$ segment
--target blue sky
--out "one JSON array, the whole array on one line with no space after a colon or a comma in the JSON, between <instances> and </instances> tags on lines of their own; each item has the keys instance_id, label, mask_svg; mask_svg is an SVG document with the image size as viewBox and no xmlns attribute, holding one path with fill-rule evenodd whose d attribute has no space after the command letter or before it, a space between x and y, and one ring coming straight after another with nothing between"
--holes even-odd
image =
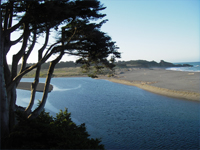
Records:
<instances>
[{"instance_id":1,"label":"blue sky","mask_svg":"<svg viewBox=\"0 0 200 150\"><path fill-rule=\"evenodd\" d=\"M200 61L199 36L199 17L200 0L100 0L107 8L104 12L109 20L106 24L103 25L102 30L110 35L114 41L116 41L122 53L122 57L121 60L135 60L139 59L160 61L161 59L172 62L196 61Z\"/></svg>"},{"instance_id":2,"label":"blue sky","mask_svg":"<svg viewBox=\"0 0 200 150\"><path fill-rule=\"evenodd\" d=\"M107 7L102 13L108 14L104 19L110 20L102 26L102 31L107 33L116 43L120 48L119 50L122 54L122 58L118 60L137 60L139 59L151 61L154 60L158 62L161 60L172 62L187 62L200 61L200 50L199 41L200 33L199 29L200 5L200 0L100 0L103 5ZM36 62L37 53L33 52L28 62ZM65 56L61 61L75 61L75 57ZM8 56L8 62L11 63L11 52Z\"/></svg>"}]
</instances>

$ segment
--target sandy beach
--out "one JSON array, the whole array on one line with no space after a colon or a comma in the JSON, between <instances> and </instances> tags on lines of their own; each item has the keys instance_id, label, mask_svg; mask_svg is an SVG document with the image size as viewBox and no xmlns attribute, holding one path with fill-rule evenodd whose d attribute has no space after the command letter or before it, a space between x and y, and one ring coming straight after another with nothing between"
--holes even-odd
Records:
<instances>
[{"instance_id":1,"label":"sandy beach","mask_svg":"<svg viewBox=\"0 0 200 150\"><path fill-rule=\"evenodd\" d=\"M131 69L122 69L117 71L115 76L110 78L103 76L99 78L104 79L114 82L129 85L136 86L140 88L154 93L177 98L191 100L200 101L200 72L190 72L174 71L155 68L156 69L133 68L129 68Z\"/></svg>"},{"instance_id":2,"label":"sandy beach","mask_svg":"<svg viewBox=\"0 0 200 150\"><path fill-rule=\"evenodd\" d=\"M105 79L114 82L127 85L136 86L140 88L154 93L159 94L166 96L183 99L191 100L200 101L200 72L190 72L174 71L157 68L152 69L140 68L126 68L122 69L116 69L116 73L114 77L100 76L99 75L99 79ZM31 90L31 83L29 82L22 82L18 85L17 89ZM42 92L44 87L44 83L39 83L38 88L37 86L37 91ZM53 88L53 85L50 85L49 89L49 93Z\"/></svg>"},{"instance_id":3,"label":"sandy beach","mask_svg":"<svg viewBox=\"0 0 200 150\"><path fill-rule=\"evenodd\" d=\"M17 88L17 89L30 90L31 90L31 84L33 83L29 82L20 82ZM44 88L44 85L46 84L42 83L38 83L38 85L36 91L39 92L43 92ZM50 84L49 88L49 92L51 92L53 90L53 86Z\"/></svg>"}]
</instances>

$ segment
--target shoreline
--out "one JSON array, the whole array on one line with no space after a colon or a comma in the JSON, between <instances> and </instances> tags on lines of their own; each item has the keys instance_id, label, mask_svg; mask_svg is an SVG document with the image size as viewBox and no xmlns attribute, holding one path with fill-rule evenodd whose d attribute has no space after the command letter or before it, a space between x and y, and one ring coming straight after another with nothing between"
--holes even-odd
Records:
<instances>
[{"instance_id":1,"label":"shoreline","mask_svg":"<svg viewBox=\"0 0 200 150\"><path fill-rule=\"evenodd\" d=\"M139 88L156 94L165 96L174 98L187 100L198 101L200 102L200 93L193 92L187 91L169 90L171 89L162 88L150 85L149 83L142 82L140 83L136 81L131 82L126 80L122 80L114 78L98 78L101 79L108 80L108 81L121 84L127 85L134 86Z\"/></svg>"},{"instance_id":2,"label":"shoreline","mask_svg":"<svg viewBox=\"0 0 200 150\"><path fill-rule=\"evenodd\" d=\"M167 70L160 68L130 68L128 69L119 69L113 77L99 76L99 79L102 79L117 83L134 86L153 93L165 96L170 97L181 99L197 101L200 101L200 72L189 72L177 71Z\"/></svg>"},{"instance_id":3,"label":"shoreline","mask_svg":"<svg viewBox=\"0 0 200 150\"><path fill-rule=\"evenodd\" d=\"M117 69L114 77L108 77L104 75L98 75L98 79L102 79L121 84L135 86L144 90L157 94L165 96L170 97L181 99L197 101L200 101L200 72L189 72L177 71L167 70L159 68L150 68L152 69L144 68L124 68L120 69ZM30 90L31 83L30 82L17 87L20 89ZM44 83L40 83L40 85L38 91L42 92L43 91ZM61 76L61 78L64 77L70 78L71 77L86 77L85 75L81 76L79 75L77 76ZM53 86L51 84L50 86L49 93L52 89L53 91ZM60 76L57 76L53 78L57 78Z\"/></svg>"}]
</instances>

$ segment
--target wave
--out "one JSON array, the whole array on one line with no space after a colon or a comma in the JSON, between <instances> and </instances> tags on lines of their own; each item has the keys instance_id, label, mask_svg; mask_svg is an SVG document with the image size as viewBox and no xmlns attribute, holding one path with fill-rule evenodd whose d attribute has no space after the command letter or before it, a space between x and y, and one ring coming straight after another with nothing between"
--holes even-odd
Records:
<instances>
[{"instance_id":1,"label":"wave","mask_svg":"<svg viewBox=\"0 0 200 150\"><path fill-rule=\"evenodd\" d=\"M166 68L166 70L180 71L191 72L200 72L200 62L183 62L181 63L175 63L178 64L189 64L193 66L191 67L174 67Z\"/></svg>"},{"instance_id":2,"label":"wave","mask_svg":"<svg viewBox=\"0 0 200 150\"><path fill-rule=\"evenodd\" d=\"M189 63L185 62L186 63L179 63L182 64L189 64L194 66L192 67L174 67L166 68L166 70L180 71L191 72L200 72L200 62L193 62Z\"/></svg>"},{"instance_id":3,"label":"wave","mask_svg":"<svg viewBox=\"0 0 200 150\"><path fill-rule=\"evenodd\" d=\"M53 86L53 91L63 91L74 90L78 89L82 87L82 85L80 85L74 88L68 88L62 89L54 85Z\"/></svg>"},{"instance_id":4,"label":"wave","mask_svg":"<svg viewBox=\"0 0 200 150\"><path fill-rule=\"evenodd\" d=\"M185 67L184 69L183 67L177 68L179 67L175 68L176 67L172 68L167 68L166 70L179 71L192 72L200 72L200 70L199 69L195 69L194 67L189 68Z\"/></svg>"}]
</instances>

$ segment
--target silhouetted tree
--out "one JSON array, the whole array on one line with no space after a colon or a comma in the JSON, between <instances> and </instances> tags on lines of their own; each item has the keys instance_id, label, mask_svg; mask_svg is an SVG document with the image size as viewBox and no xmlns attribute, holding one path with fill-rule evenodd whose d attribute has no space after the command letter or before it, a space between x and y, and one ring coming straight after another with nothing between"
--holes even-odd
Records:
<instances>
[{"instance_id":1,"label":"silhouetted tree","mask_svg":"<svg viewBox=\"0 0 200 150\"><path fill-rule=\"evenodd\" d=\"M91 21L103 18L106 14L101 14L100 11L105 9L98 0L63 0L59 1L39 0L35 1L17 0L9 0L2 3L1 8L2 17L1 26L1 62L0 70L1 84L1 104L1 134L6 136L13 127L15 123L15 112L18 110L24 112L28 119L34 119L40 114L44 107L47 99L50 82L55 66L61 59L64 54L67 54L79 56L78 62L82 63L87 70L89 68L91 63L95 65L97 71L103 67L108 67L112 69L115 56L116 57L120 57L120 53L118 53L114 42L112 42L110 37L104 33L100 31L100 27L105 21L98 23L89 23ZM33 69L36 69L35 78L32 84L30 102L26 109L16 105L16 88L22 77ZM40 105L32 112L31 110L34 103L36 90L39 80L39 76L42 64L46 62L52 55L57 56L54 60L50 62L42 98ZM38 62L30 66L27 66L27 60L34 48L38 38L43 35L45 33L45 40L42 47L36 51L38 52ZM22 42L20 50L15 50L15 54L13 56L11 69L9 69L6 56L10 50L10 48L20 42ZM60 36L56 42L49 46L48 45L50 31L54 30L59 32L58 36ZM15 41L11 41L11 34L19 30L23 32ZM20 71L18 73L17 68L20 59L22 59L22 63ZM18 19L18 22L13 25L13 20ZM106 59L112 54L110 61Z\"/></svg>"}]
</instances>

